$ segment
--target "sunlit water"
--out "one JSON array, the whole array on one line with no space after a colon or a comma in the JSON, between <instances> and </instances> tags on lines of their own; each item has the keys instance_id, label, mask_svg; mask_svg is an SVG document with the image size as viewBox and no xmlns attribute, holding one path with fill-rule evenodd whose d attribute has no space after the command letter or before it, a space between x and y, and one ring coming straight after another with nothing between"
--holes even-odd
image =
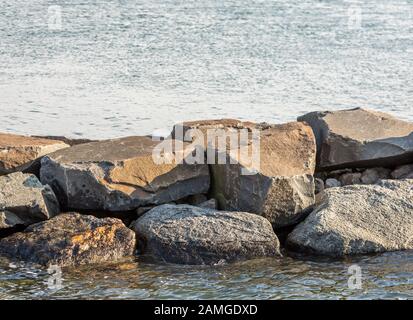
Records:
<instances>
[{"instance_id":1,"label":"sunlit water","mask_svg":"<svg viewBox=\"0 0 413 320\"><path fill-rule=\"evenodd\" d=\"M283 258L257 260L234 264L209 267L200 266L156 265L138 261L131 258L119 264L91 266L72 269L63 269L61 288L49 287L48 283L54 283L46 269L41 269L13 264L6 261L0 262L0 298L7 299L21 298L40 299L52 298L61 299L213 299L413 299L413 253L390 253L374 256L353 258L341 261L297 256L293 258L287 256ZM349 287L349 277L348 268L356 263L362 270L361 289Z\"/></svg>"},{"instance_id":2,"label":"sunlit water","mask_svg":"<svg viewBox=\"0 0 413 320\"><path fill-rule=\"evenodd\" d=\"M390 112L402 118L413 120L413 0L326 1L302 0L215 1L211 0L186 1L168 0L69 0L29 1L1 0L0 8L0 131L30 134L81 136L95 138L148 134L157 129L170 128L174 122L191 119L229 117L277 123L294 119L299 115L312 110L367 107ZM49 5L60 5L62 24L60 30L54 30L55 11L48 11Z\"/></svg>"},{"instance_id":3,"label":"sunlit water","mask_svg":"<svg viewBox=\"0 0 413 320\"><path fill-rule=\"evenodd\" d=\"M389 112L401 118L413 120L413 0L330 1L302 0L223 1L219 0L180 1L92 0L27 1L1 0L0 5L0 131L25 134L64 135L72 137L101 138L147 134L159 129L167 129L180 120L229 117L278 123L295 119L299 115L313 110L366 107ZM413 298L413 253L392 253L340 261L310 259L306 257L268 259L229 266L191 267L156 265L131 261L110 266L86 267L64 271L63 288L55 293L47 288L48 272L36 268L0 262L0 298L251 298ZM363 274L363 290L349 290L347 268L353 263L361 265ZM54 10L48 11L51 5L60 5L63 25L55 31Z\"/></svg>"}]
</instances>

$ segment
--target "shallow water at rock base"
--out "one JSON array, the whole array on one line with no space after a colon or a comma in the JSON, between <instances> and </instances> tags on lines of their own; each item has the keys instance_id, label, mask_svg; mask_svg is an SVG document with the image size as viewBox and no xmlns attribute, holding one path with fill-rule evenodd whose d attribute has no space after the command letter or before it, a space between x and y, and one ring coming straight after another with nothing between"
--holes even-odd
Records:
<instances>
[{"instance_id":1,"label":"shallow water at rock base","mask_svg":"<svg viewBox=\"0 0 413 320\"><path fill-rule=\"evenodd\" d=\"M0 299L7 299L413 299L413 252L408 251L347 258L338 260L329 258L313 257L290 253L282 258L269 258L230 264L223 264L212 266L186 266L166 264L154 264L146 262L141 258L128 258L116 264L92 265L68 269L63 269L61 288L50 287L49 283L53 283L54 272L48 273L46 269L27 266L0 259ZM350 288L348 283L353 284L349 267L354 265L361 267L361 288Z\"/></svg>"}]
</instances>

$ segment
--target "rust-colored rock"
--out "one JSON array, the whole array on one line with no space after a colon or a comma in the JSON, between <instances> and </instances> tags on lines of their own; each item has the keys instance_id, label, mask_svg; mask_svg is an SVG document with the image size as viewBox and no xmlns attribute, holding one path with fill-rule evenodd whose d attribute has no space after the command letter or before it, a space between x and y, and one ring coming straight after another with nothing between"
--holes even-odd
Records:
<instances>
[{"instance_id":1,"label":"rust-colored rock","mask_svg":"<svg viewBox=\"0 0 413 320\"><path fill-rule=\"evenodd\" d=\"M23 171L30 167L36 159L49 153L65 148L70 146L60 141L40 138L9 134L0 133L0 175L11 173L17 171Z\"/></svg>"},{"instance_id":2,"label":"rust-colored rock","mask_svg":"<svg viewBox=\"0 0 413 320\"><path fill-rule=\"evenodd\" d=\"M77 213L68 213L59 215L47 221L35 224L30 226L23 232L16 233L0 241L0 254L12 259L44 265L74 266L84 264L97 263L116 260L133 254L135 247L135 236L134 232L125 226L120 219L108 218L101 219L88 215L81 215Z\"/></svg>"}]
</instances>

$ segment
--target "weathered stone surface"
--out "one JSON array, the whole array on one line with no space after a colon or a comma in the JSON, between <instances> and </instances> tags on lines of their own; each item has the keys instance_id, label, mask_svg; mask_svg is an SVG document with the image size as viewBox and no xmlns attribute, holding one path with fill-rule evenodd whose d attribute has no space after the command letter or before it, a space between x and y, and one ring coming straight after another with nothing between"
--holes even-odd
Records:
<instances>
[{"instance_id":1,"label":"weathered stone surface","mask_svg":"<svg viewBox=\"0 0 413 320\"><path fill-rule=\"evenodd\" d=\"M340 178L340 182L342 186L357 184L361 184L361 178L362 174L357 172L355 173L347 173L343 174Z\"/></svg>"},{"instance_id":2,"label":"weathered stone surface","mask_svg":"<svg viewBox=\"0 0 413 320\"><path fill-rule=\"evenodd\" d=\"M326 189L335 187L339 187L341 186L341 182L339 180L332 178L330 178L325 181L325 187Z\"/></svg>"},{"instance_id":3,"label":"weathered stone surface","mask_svg":"<svg viewBox=\"0 0 413 320\"><path fill-rule=\"evenodd\" d=\"M380 180L389 178L391 170L384 168L371 168L364 171L360 179L362 184L374 184L378 182Z\"/></svg>"},{"instance_id":4,"label":"weathered stone surface","mask_svg":"<svg viewBox=\"0 0 413 320\"><path fill-rule=\"evenodd\" d=\"M210 143L215 140L208 137L207 159L212 149L212 154L225 154L223 163L219 164L217 160L212 164L210 162L212 189L212 195L218 202L220 210L243 211L260 214L265 217L277 228L293 224L300 220L306 213L305 211L314 204L314 175L316 149L314 136L310 126L297 122L280 125L258 124L230 119L223 120L215 120L195 121L181 125L184 137L189 129L198 129L204 134L214 132L222 139L222 135L238 134L239 141L243 134L238 129L246 129L250 141L240 141L239 145L234 147L228 138L224 144L227 150L219 150L218 144ZM254 156L253 137L253 132L256 128L259 132L259 149ZM248 154L249 159L233 158L234 150ZM176 137L179 126L175 126L173 136Z\"/></svg>"},{"instance_id":5,"label":"weathered stone surface","mask_svg":"<svg viewBox=\"0 0 413 320\"><path fill-rule=\"evenodd\" d=\"M338 256L400 250L413 249L413 180L383 180L375 185L356 185L330 189L326 190L323 202L301 223L292 231L287 240L287 245L294 249L324 255Z\"/></svg>"},{"instance_id":6,"label":"weathered stone surface","mask_svg":"<svg viewBox=\"0 0 413 320\"><path fill-rule=\"evenodd\" d=\"M60 141L70 146L87 143L99 141L97 140L93 140L81 138L69 138L62 136L34 136L32 137L39 138Z\"/></svg>"},{"instance_id":7,"label":"weathered stone surface","mask_svg":"<svg viewBox=\"0 0 413 320\"><path fill-rule=\"evenodd\" d=\"M407 164L409 165L405 165L397 167L396 169L391 172L391 177L394 179L413 179L413 164Z\"/></svg>"},{"instance_id":8,"label":"weathered stone surface","mask_svg":"<svg viewBox=\"0 0 413 320\"><path fill-rule=\"evenodd\" d=\"M261 126L263 128L272 126L264 123L258 124L252 122L248 122L242 121L235 119L214 119L210 120L206 120L190 121L175 125L171 134L172 139L178 139L188 141L192 141L193 137L186 136L187 132L192 129L200 130L206 137L208 131L220 130L239 129L248 129L257 128L257 126Z\"/></svg>"},{"instance_id":9,"label":"weathered stone surface","mask_svg":"<svg viewBox=\"0 0 413 320\"><path fill-rule=\"evenodd\" d=\"M226 210L245 211L259 214L267 218L275 228L283 227L294 224L306 214L306 210L314 204L314 191L315 145L314 137L309 127L298 123L291 123L283 125L277 125L260 131L259 169L252 164L252 169L257 169L257 174L243 174L243 168L249 167L250 163L231 164L230 160L223 164L212 165L213 196L218 200L220 208Z\"/></svg>"},{"instance_id":10,"label":"weathered stone surface","mask_svg":"<svg viewBox=\"0 0 413 320\"><path fill-rule=\"evenodd\" d=\"M51 188L47 185L42 185L38 179L34 175L18 172L3 176L0 176L0 229L13 227L17 225L29 225L53 217L59 213L59 204Z\"/></svg>"},{"instance_id":11,"label":"weathered stone surface","mask_svg":"<svg viewBox=\"0 0 413 320\"><path fill-rule=\"evenodd\" d=\"M413 124L405 121L399 120L387 114L365 109L359 108L355 109L336 111L314 112L305 115L298 118L299 121L304 121L311 125L315 134L317 142L317 166L321 170L345 167L359 167L390 166L396 163L403 163L407 162L413 158Z\"/></svg>"},{"instance_id":12,"label":"weathered stone surface","mask_svg":"<svg viewBox=\"0 0 413 320\"><path fill-rule=\"evenodd\" d=\"M315 194L317 194L324 191L325 187L324 182L322 179L318 178L316 178L315 181Z\"/></svg>"},{"instance_id":13,"label":"weathered stone surface","mask_svg":"<svg viewBox=\"0 0 413 320\"><path fill-rule=\"evenodd\" d=\"M257 215L243 212L231 212L219 211L187 205L161 205L148 212L136 221L133 227L136 233L140 250L154 259L167 262L183 264L214 264L222 260L229 262L250 259L267 256L274 256L279 255L279 242L268 220Z\"/></svg>"},{"instance_id":14,"label":"weathered stone surface","mask_svg":"<svg viewBox=\"0 0 413 320\"><path fill-rule=\"evenodd\" d=\"M216 200L216 199L211 198L213 199L210 199L204 202L197 205L198 207L212 209L218 209L218 204Z\"/></svg>"},{"instance_id":15,"label":"weathered stone surface","mask_svg":"<svg viewBox=\"0 0 413 320\"><path fill-rule=\"evenodd\" d=\"M28 169L33 163L33 161L44 155L55 151L61 149L69 147L70 146L60 141L16 135L12 134L6 134L0 133L0 175L8 174L17 171L22 171Z\"/></svg>"},{"instance_id":16,"label":"weathered stone surface","mask_svg":"<svg viewBox=\"0 0 413 320\"><path fill-rule=\"evenodd\" d=\"M153 158L153 150L160 143L148 137L127 137L123 138L82 144L50 154L42 159L42 165L40 173L42 182L50 184L66 208L75 209L110 210L132 210L142 206L164 203L183 198L190 195L209 192L209 171L207 165L199 164L192 165L171 163L157 164Z\"/></svg>"},{"instance_id":17,"label":"weathered stone surface","mask_svg":"<svg viewBox=\"0 0 413 320\"><path fill-rule=\"evenodd\" d=\"M30 226L23 232L16 233L0 241L0 255L6 256L13 259L44 265L74 266L83 264L96 263L116 260L125 256L132 255L135 247L135 236L134 232L125 226L119 219L111 218L99 219L93 216L87 215L81 215L77 213L65 213L57 216L47 221L35 224Z\"/></svg>"}]
</instances>

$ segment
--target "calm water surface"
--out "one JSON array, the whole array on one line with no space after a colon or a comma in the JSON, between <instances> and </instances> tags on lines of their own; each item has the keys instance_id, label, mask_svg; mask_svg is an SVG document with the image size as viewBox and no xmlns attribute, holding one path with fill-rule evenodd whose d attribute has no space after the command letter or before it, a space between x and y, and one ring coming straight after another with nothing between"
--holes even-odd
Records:
<instances>
[{"instance_id":1,"label":"calm water surface","mask_svg":"<svg viewBox=\"0 0 413 320\"><path fill-rule=\"evenodd\" d=\"M74 137L104 138L151 133L156 130L168 130L175 122L192 119L230 117L275 123L294 120L296 116L312 110L367 107L392 113L400 118L413 120L413 0L378 0L358 1L354 10L351 1L325 0L198 1L74 0L25 1L1 0L0 5L0 131L27 134L62 135ZM344 261L316 260L305 257L260 260L228 266L192 267L157 265L131 260L114 265L64 270L63 288L55 293L47 289L48 272L32 267L0 261L0 298L225 298L261 298L265 299L338 298L413 298L413 253L404 252L350 259ZM363 268L363 290L349 290L347 269L353 262ZM60 30L49 30L49 5L61 5L62 25ZM352 17L351 12L361 12L360 25Z\"/></svg>"},{"instance_id":2,"label":"calm water surface","mask_svg":"<svg viewBox=\"0 0 413 320\"><path fill-rule=\"evenodd\" d=\"M209 0L140 0L33 0L27 1L1 0L0 8L0 130L26 134L46 134L103 138L119 136L148 134L159 129L169 129L176 122L189 119L231 117L276 123L295 119L299 115L312 110L366 107L389 112L406 119L413 119L413 0L369 0L365 1L311 0L239 0L235 1ZM61 30L49 30L48 23L53 14L48 11L50 5L60 5L62 21Z\"/></svg>"}]
</instances>

